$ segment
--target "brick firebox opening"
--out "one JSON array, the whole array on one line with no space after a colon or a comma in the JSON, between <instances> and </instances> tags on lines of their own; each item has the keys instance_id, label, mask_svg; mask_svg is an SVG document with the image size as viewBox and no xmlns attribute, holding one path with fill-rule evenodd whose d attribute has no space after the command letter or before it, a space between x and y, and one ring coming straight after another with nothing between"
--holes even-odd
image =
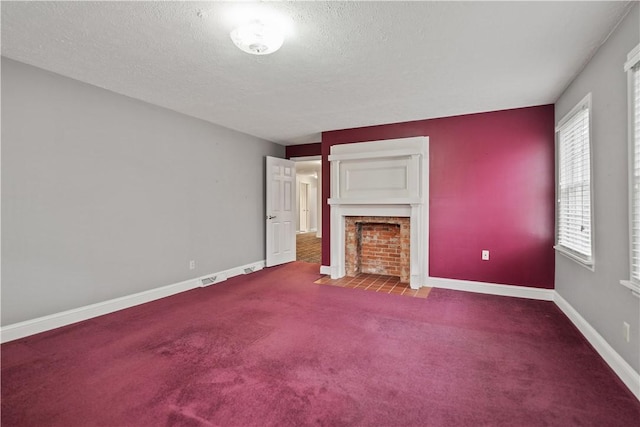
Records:
<instances>
[{"instance_id":1,"label":"brick firebox opening","mask_svg":"<svg viewBox=\"0 0 640 427\"><path fill-rule=\"evenodd\" d=\"M410 282L410 217L374 217L352 216L345 218L345 253L346 275L352 277L360 273L380 274L399 277L401 282L406 283Z\"/></svg>"}]
</instances>

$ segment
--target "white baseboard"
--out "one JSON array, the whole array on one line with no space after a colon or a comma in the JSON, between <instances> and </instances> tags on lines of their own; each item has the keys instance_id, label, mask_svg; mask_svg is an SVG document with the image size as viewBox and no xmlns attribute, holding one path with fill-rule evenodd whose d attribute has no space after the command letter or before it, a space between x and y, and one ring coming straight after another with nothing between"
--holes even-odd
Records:
<instances>
[{"instance_id":1,"label":"white baseboard","mask_svg":"<svg viewBox=\"0 0 640 427\"><path fill-rule=\"evenodd\" d=\"M265 261L264 260L255 262L232 268L224 271L219 274L225 275L228 279L229 278L244 274L247 274L261 270L265 267Z\"/></svg>"},{"instance_id":2,"label":"white baseboard","mask_svg":"<svg viewBox=\"0 0 640 427\"><path fill-rule=\"evenodd\" d=\"M311 229L305 230L296 230L296 234L301 234L316 233L317 231L316 227Z\"/></svg>"},{"instance_id":3,"label":"white baseboard","mask_svg":"<svg viewBox=\"0 0 640 427\"><path fill-rule=\"evenodd\" d=\"M426 282L426 286L486 294L524 298L549 301L553 301L555 292L553 289L547 289L519 286L469 281L464 280L429 277Z\"/></svg>"},{"instance_id":4,"label":"white baseboard","mask_svg":"<svg viewBox=\"0 0 640 427\"><path fill-rule=\"evenodd\" d=\"M604 360L636 397L640 401L640 374L633 369L579 313L563 298L555 290L496 284L430 277L427 282L429 286L472 292L496 295L552 301L560 308Z\"/></svg>"},{"instance_id":5,"label":"white baseboard","mask_svg":"<svg viewBox=\"0 0 640 427\"><path fill-rule=\"evenodd\" d=\"M425 282L424 286L486 294L504 296L524 298L549 301L553 301L555 292L553 289L538 288L510 285L488 283L445 278L428 277ZM322 265L320 268L320 274L331 275L331 267Z\"/></svg>"},{"instance_id":6,"label":"white baseboard","mask_svg":"<svg viewBox=\"0 0 640 427\"><path fill-rule=\"evenodd\" d=\"M264 260L215 273L173 284L121 297L45 316L13 324L0 328L0 342L4 343L71 324L131 307L203 286L201 278L216 276L225 279L247 273L244 269L261 270L266 265Z\"/></svg>"},{"instance_id":7,"label":"white baseboard","mask_svg":"<svg viewBox=\"0 0 640 427\"><path fill-rule=\"evenodd\" d=\"M578 329L587 340L636 397L640 401L640 374L633 369L607 342L561 295L555 291L554 302Z\"/></svg>"},{"instance_id":8,"label":"white baseboard","mask_svg":"<svg viewBox=\"0 0 640 427\"><path fill-rule=\"evenodd\" d=\"M243 274L260 270L266 266L263 260L193 279L90 305L10 325L0 328L0 342L3 343L124 309L169 296L203 286L201 279L214 276L219 278L215 283ZM552 301L561 309L636 397L640 401L640 376L571 305L554 290L459 280L429 277L428 286L478 293ZM320 266L320 274L331 274L330 266Z\"/></svg>"}]
</instances>

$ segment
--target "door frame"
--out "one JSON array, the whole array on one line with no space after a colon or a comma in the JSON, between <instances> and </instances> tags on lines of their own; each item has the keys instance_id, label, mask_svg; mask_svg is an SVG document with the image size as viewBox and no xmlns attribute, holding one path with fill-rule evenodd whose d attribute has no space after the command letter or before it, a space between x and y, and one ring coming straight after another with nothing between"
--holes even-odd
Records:
<instances>
[{"instance_id":1,"label":"door frame","mask_svg":"<svg viewBox=\"0 0 640 427\"><path fill-rule=\"evenodd\" d=\"M309 225L310 220L309 209L309 183L305 182L299 182L298 197L299 205L298 203L299 226L299 232L308 232L310 228ZM303 211L303 199L304 201L304 209ZM302 227L303 223L305 227Z\"/></svg>"},{"instance_id":2,"label":"door frame","mask_svg":"<svg viewBox=\"0 0 640 427\"><path fill-rule=\"evenodd\" d=\"M310 161L321 161L317 182L316 221L316 237L322 238L322 211L323 207L322 190L322 155L315 155L313 156L307 156L291 157L288 159L295 162Z\"/></svg>"}]
</instances>

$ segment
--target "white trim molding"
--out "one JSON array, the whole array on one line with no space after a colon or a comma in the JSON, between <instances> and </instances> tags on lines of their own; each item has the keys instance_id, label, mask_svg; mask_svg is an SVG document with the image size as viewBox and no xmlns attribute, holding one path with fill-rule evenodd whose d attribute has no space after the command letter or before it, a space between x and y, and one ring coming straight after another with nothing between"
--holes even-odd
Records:
<instances>
[{"instance_id":1,"label":"white trim molding","mask_svg":"<svg viewBox=\"0 0 640 427\"><path fill-rule=\"evenodd\" d=\"M511 297L523 298L554 302L576 327L632 393L640 400L640 374L634 370L576 310L553 289L549 289L471 281L432 277L428 277L424 286L468 292ZM320 274L331 275L331 266L320 266Z\"/></svg>"},{"instance_id":2,"label":"white trim molding","mask_svg":"<svg viewBox=\"0 0 640 427\"><path fill-rule=\"evenodd\" d=\"M581 333L616 374L635 396L640 401L640 374L633 369L582 316L556 291L555 294L554 302L578 329Z\"/></svg>"},{"instance_id":3,"label":"white trim molding","mask_svg":"<svg viewBox=\"0 0 640 427\"><path fill-rule=\"evenodd\" d=\"M554 250L590 270L595 272L595 227L593 201L594 197L593 171L592 104L592 95L589 93L559 121L556 127L555 147L556 161L555 167L556 181L556 196L555 241ZM584 226L578 231L572 226L567 226L567 221L572 222L567 219L567 209L572 210L570 191L585 183L588 179L589 190L588 233L583 233ZM576 180L565 184L565 190L570 192L563 195L561 187L566 180L561 179L568 169L581 171L582 175L578 178L575 174L567 173ZM565 156L563 147L577 151L571 155ZM588 166L580 163L588 155ZM583 245L583 240L588 237L588 245ZM581 214L580 219L586 220L587 216ZM586 132L582 133L583 125L586 125ZM567 138L562 138L566 131Z\"/></svg>"},{"instance_id":4,"label":"white trim molding","mask_svg":"<svg viewBox=\"0 0 640 427\"><path fill-rule=\"evenodd\" d=\"M215 284L232 277L253 272L264 268L266 262L262 260L216 273L110 300L10 325L0 328L0 342L4 343L121 310L204 286L201 279L216 277ZM519 286L429 277L426 285L432 287L486 294L549 301L553 301L575 326L636 397L640 401L640 376L606 341L572 306L554 290ZM332 271L330 266L320 266L320 273L329 275Z\"/></svg>"},{"instance_id":5,"label":"white trim molding","mask_svg":"<svg viewBox=\"0 0 640 427\"><path fill-rule=\"evenodd\" d=\"M640 298L640 286L630 280L621 280L620 283L623 286L629 289L634 296Z\"/></svg>"},{"instance_id":6,"label":"white trim molding","mask_svg":"<svg viewBox=\"0 0 640 427\"><path fill-rule=\"evenodd\" d=\"M491 283L432 277L428 277L426 286L462 291L502 296L532 299L537 300L554 301L555 290L549 289Z\"/></svg>"},{"instance_id":7,"label":"white trim molding","mask_svg":"<svg viewBox=\"0 0 640 427\"><path fill-rule=\"evenodd\" d=\"M211 274L169 285L133 294L93 304L41 317L13 324L0 328L0 342L3 343L68 325L135 306L203 286L202 279L215 276L221 279L214 282L218 283L232 277L264 269L265 261L263 260Z\"/></svg>"},{"instance_id":8,"label":"white trim molding","mask_svg":"<svg viewBox=\"0 0 640 427\"><path fill-rule=\"evenodd\" d=\"M125 296L85 306L37 318L5 326L0 329L0 342L4 343L28 336L54 329L100 316L186 291L199 287L200 283L197 278Z\"/></svg>"},{"instance_id":9,"label":"white trim molding","mask_svg":"<svg viewBox=\"0 0 640 427\"><path fill-rule=\"evenodd\" d=\"M555 290L479 282L429 277L427 285L432 287L479 293L495 295L551 301L564 313L607 364L636 397L640 401L640 374L634 370L580 314Z\"/></svg>"},{"instance_id":10,"label":"white trim molding","mask_svg":"<svg viewBox=\"0 0 640 427\"><path fill-rule=\"evenodd\" d=\"M638 44L629 52L627 56L627 60L625 63L623 68L625 72L629 71L632 68L639 62L640 62L640 44Z\"/></svg>"},{"instance_id":11,"label":"white trim molding","mask_svg":"<svg viewBox=\"0 0 640 427\"><path fill-rule=\"evenodd\" d=\"M640 298L640 277L638 277L638 269L640 261L637 257L637 246L635 252L633 247L638 245L639 231L636 226L638 212L634 209L640 198L637 177L638 172L637 165L640 158L640 151L637 151L637 142L640 137L636 122L640 106L640 99L635 95L640 93L640 70L635 67L640 65L640 43L628 54L624 69L627 74L628 124L628 206L629 218L628 231L629 239L628 243L629 251L629 280L621 280L620 284L630 289L633 296Z\"/></svg>"},{"instance_id":12,"label":"white trim molding","mask_svg":"<svg viewBox=\"0 0 640 427\"><path fill-rule=\"evenodd\" d=\"M311 156L307 156L291 157L288 159L297 162L306 161L310 161L321 160L321 155L315 155Z\"/></svg>"}]
</instances>

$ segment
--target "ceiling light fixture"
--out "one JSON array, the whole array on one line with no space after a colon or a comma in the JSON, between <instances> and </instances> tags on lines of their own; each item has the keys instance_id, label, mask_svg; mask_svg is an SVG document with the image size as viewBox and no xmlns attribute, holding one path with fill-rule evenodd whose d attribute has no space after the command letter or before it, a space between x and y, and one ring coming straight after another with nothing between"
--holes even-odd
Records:
<instances>
[{"instance_id":1,"label":"ceiling light fixture","mask_svg":"<svg viewBox=\"0 0 640 427\"><path fill-rule=\"evenodd\" d=\"M233 43L240 49L245 52L256 55L263 55L270 54L278 50L282 46L284 39L284 33L281 28L273 23L263 21L258 19L254 19L235 28L230 34Z\"/></svg>"}]
</instances>

